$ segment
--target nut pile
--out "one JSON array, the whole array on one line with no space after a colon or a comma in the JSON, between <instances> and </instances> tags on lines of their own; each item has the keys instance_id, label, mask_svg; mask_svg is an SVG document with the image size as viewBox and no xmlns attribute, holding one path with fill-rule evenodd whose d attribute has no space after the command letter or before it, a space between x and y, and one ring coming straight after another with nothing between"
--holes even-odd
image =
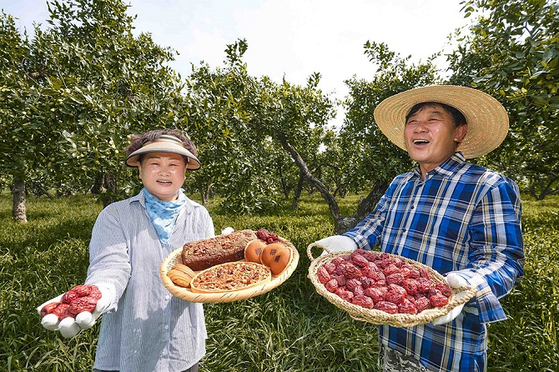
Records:
<instances>
[{"instance_id":1,"label":"nut pile","mask_svg":"<svg viewBox=\"0 0 559 372\"><path fill-rule=\"evenodd\" d=\"M344 300L364 308L381 310L391 314L401 313L412 314L417 314L424 310L434 307L439 307L447 305L452 292L448 285L435 282L427 269L416 267L401 259L385 253L358 249L348 255L339 256L328 262L321 265L317 270L317 277L327 290L337 295Z\"/></svg>"}]
</instances>

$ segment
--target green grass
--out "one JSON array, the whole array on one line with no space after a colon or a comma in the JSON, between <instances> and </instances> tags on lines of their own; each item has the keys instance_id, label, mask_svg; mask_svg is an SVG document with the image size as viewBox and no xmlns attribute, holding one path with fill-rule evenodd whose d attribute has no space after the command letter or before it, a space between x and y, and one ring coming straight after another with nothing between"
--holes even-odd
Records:
<instances>
[{"instance_id":1,"label":"green grass","mask_svg":"<svg viewBox=\"0 0 559 372\"><path fill-rule=\"evenodd\" d=\"M236 229L265 227L290 240L299 249L300 259L297 269L288 281L265 295L231 303L205 305L208 332L207 353L200 365L200 371L376 371L378 351L376 326L355 320L317 294L307 275L309 260L306 253L308 244L333 233L332 222L326 205L319 195L306 195L295 212L286 207L274 215L236 216L222 213L214 202L209 205L217 233L229 225ZM0 201L0 279L3 284L0 294L0 310L2 325L0 337L0 371L83 371L91 369L98 335L98 325L69 340L42 328L35 307L85 280L88 260L87 247L92 227L101 206L91 198L83 196L55 200L30 198L27 203L29 224L23 225L11 221L11 196L2 193ZM559 196L540 201L525 201L523 225L527 257L523 282L503 302L509 320L491 324L489 330L489 371L558 371L559 350L557 344L559 306ZM354 211L359 196L350 196L341 201L341 208L346 213Z\"/></svg>"}]
</instances>

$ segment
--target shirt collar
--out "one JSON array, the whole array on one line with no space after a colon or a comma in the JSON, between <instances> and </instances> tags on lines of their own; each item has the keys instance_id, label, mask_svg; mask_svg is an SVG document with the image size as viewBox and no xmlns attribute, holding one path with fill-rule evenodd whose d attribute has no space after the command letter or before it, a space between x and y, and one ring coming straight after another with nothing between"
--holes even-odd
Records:
<instances>
[{"instance_id":1,"label":"shirt collar","mask_svg":"<svg viewBox=\"0 0 559 372\"><path fill-rule=\"evenodd\" d=\"M440 165L426 174L426 179L433 175L438 174L445 177L450 177L454 175L462 166L465 162L465 158L462 153L458 151L453 154L450 158L445 161ZM421 172L418 165L413 171L415 176L421 177Z\"/></svg>"},{"instance_id":2,"label":"shirt collar","mask_svg":"<svg viewBox=\"0 0 559 372\"><path fill-rule=\"evenodd\" d=\"M139 202L142 207L146 209L145 202L145 197L142 191L140 193L128 199L130 203L135 202ZM190 214L194 209L194 205L192 201L187 197L186 196L186 201L184 207L184 211L188 214Z\"/></svg>"}]
</instances>

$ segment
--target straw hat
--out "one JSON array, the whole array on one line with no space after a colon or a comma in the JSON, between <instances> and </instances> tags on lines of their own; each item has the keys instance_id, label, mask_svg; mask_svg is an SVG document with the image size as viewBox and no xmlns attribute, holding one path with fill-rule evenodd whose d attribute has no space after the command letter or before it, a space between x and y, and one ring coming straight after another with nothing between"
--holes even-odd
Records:
<instances>
[{"instance_id":1,"label":"straw hat","mask_svg":"<svg viewBox=\"0 0 559 372\"><path fill-rule=\"evenodd\" d=\"M154 152L173 153L182 155L188 157L188 170L196 170L200 168L201 164L198 158L192 153L184 147L182 141L178 138L172 135L161 135L160 137L153 141L148 142L139 149L131 153L126 160L126 164L131 167L138 166L140 155Z\"/></svg>"},{"instance_id":2,"label":"straw hat","mask_svg":"<svg viewBox=\"0 0 559 372\"><path fill-rule=\"evenodd\" d=\"M405 117L414 105L425 102L437 102L449 105L459 110L464 116L468 125L468 130L463 142L459 144L457 151L461 151L465 158L474 158L487 154L499 146L506 136L509 128L509 119L505 108L493 97L481 91L467 87L448 85L433 85L409 90L390 97L382 101L376 108L374 112L375 121L381 130L388 138L392 142L406 151L404 137Z\"/></svg>"}]
</instances>

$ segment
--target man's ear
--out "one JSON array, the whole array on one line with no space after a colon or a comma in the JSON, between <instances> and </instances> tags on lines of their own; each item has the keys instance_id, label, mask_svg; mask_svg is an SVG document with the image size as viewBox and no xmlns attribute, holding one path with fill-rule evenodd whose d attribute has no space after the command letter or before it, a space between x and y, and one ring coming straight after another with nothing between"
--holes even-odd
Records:
<instances>
[{"instance_id":1,"label":"man's ear","mask_svg":"<svg viewBox=\"0 0 559 372\"><path fill-rule=\"evenodd\" d=\"M466 123L465 125L457 126L454 140L455 142L460 143L462 142L467 133L468 127Z\"/></svg>"}]
</instances>

